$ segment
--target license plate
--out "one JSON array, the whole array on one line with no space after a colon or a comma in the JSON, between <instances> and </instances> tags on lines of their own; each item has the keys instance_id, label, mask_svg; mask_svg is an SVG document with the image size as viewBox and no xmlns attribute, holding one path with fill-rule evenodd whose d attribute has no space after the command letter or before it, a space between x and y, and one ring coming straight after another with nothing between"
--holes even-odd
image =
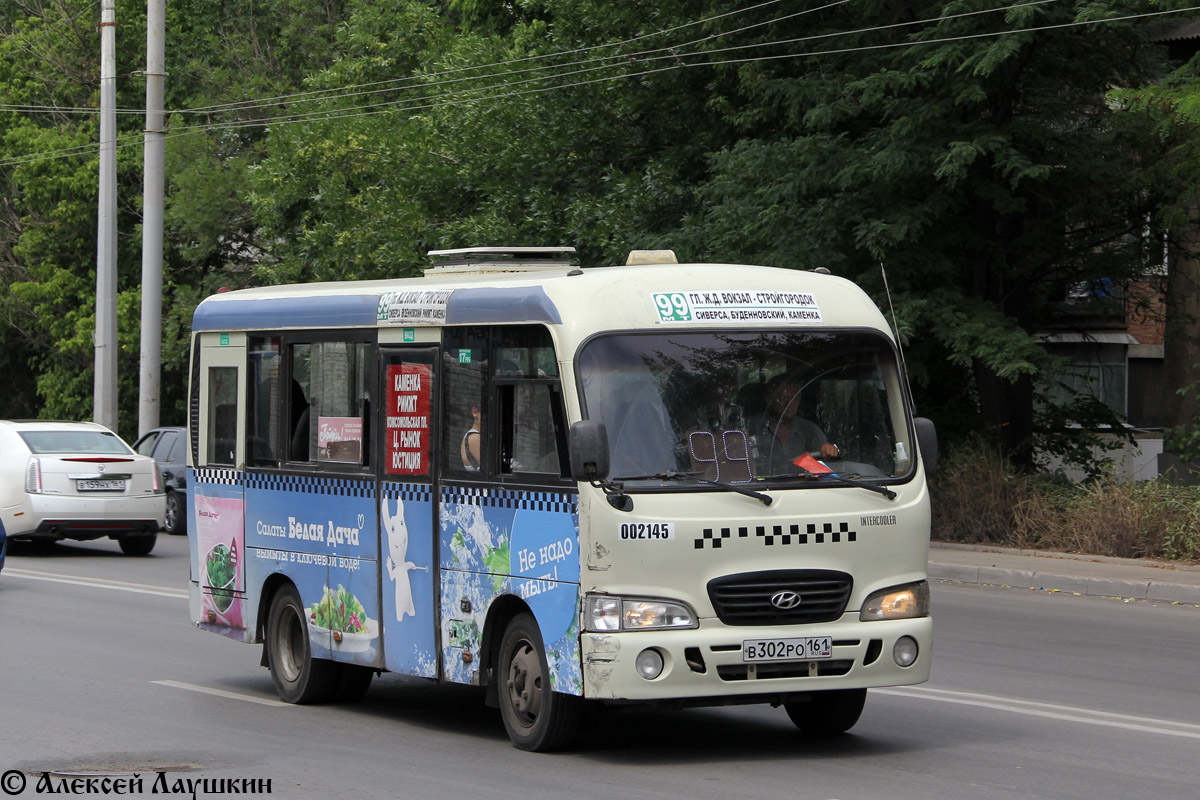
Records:
<instances>
[{"instance_id":1,"label":"license plate","mask_svg":"<svg viewBox=\"0 0 1200 800\"><path fill-rule=\"evenodd\" d=\"M750 662L827 659L832 657L832 637L824 636L822 637L808 637L744 640L742 648L743 662Z\"/></svg>"},{"instance_id":2,"label":"license plate","mask_svg":"<svg viewBox=\"0 0 1200 800\"><path fill-rule=\"evenodd\" d=\"M76 479L76 489L81 492L98 491L124 491L126 487L125 481L117 479Z\"/></svg>"}]
</instances>

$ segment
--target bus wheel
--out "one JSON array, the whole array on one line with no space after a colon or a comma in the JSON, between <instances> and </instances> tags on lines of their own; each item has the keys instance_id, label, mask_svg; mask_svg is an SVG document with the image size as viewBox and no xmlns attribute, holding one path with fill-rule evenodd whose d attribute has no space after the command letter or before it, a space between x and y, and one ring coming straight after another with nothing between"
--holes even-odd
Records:
<instances>
[{"instance_id":1,"label":"bus wheel","mask_svg":"<svg viewBox=\"0 0 1200 800\"><path fill-rule=\"evenodd\" d=\"M337 702L353 702L363 697L371 685L375 672L374 668L353 664L340 664L337 685L332 698Z\"/></svg>"},{"instance_id":2,"label":"bus wheel","mask_svg":"<svg viewBox=\"0 0 1200 800\"><path fill-rule=\"evenodd\" d=\"M808 700L785 702L784 707L791 720L804 734L814 737L824 737L843 733L853 727L859 719L865 704L867 689L849 689L847 690L830 690L814 692Z\"/></svg>"},{"instance_id":3,"label":"bus wheel","mask_svg":"<svg viewBox=\"0 0 1200 800\"><path fill-rule=\"evenodd\" d=\"M267 649L268 665L277 692L282 700L289 703L307 704L320 702L329 698L337 686L338 664L328 660L312 658L304 610L294 586L286 585L277 591L272 601L267 622Z\"/></svg>"},{"instance_id":4,"label":"bus wheel","mask_svg":"<svg viewBox=\"0 0 1200 800\"><path fill-rule=\"evenodd\" d=\"M561 748L571 742L578 725L581 707L581 698L552 691L545 653L539 629L533 617L526 613L513 618L506 629L499 652L497 675L501 715L510 738L518 749L534 751L547 751Z\"/></svg>"}]
</instances>

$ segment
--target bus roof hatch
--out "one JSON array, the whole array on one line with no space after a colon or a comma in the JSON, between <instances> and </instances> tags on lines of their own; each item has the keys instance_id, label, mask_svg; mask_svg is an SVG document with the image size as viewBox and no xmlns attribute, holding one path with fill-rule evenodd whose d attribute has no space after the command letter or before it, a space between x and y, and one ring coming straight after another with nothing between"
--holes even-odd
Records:
<instances>
[{"instance_id":1,"label":"bus roof hatch","mask_svg":"<svg viewBox=\"0 0 1200 800\"><path fill-rule=\"evenodd\" d=\"M551 268L558 269L570 266L576 248L567 246L550 247L475 247L429 251L428 255L436 260L435 266L425 271L425 275L454 273L521 272Z\"/></svg>"}]
</instances>

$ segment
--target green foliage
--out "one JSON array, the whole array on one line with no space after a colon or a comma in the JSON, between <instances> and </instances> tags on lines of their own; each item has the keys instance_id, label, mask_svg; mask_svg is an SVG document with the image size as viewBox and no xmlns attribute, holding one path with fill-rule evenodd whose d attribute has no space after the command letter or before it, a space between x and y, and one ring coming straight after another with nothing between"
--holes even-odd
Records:
<instances>
[{"instance_id":1,"label":"green foliage","mask_svg":"<svg viewBox=\"0 0 1200 800\"><path fill-rule=\"evenodd\" d=\"M164 419L183 420L190 311L217 288L283 282L399 277L420 274L429 249L503 243L575 245L584 264L621 262L632 247L673 247L682 258L827 269L857 281L883 302L880 263L886 264L918 401L954 438L974 429L991 432L1012 452L1035 435L1033 380L1047 360L1034 334L1069 284L1101 275L1120 280L1145 262L1137 238L1148 210L1164 211L1190 181L1200 108L1184 75L1159 85L1167 70L1135 21L1069 27L1153 7L1142 0L1120 7L1082 0L1007 8L976 0L762 6L735 2L541 0L489 3L473 0L172 0L167 7L168 136L162 406ZM84 146L85 155L0 165L6 203L0 210L0 363L36 376L13 405L46 414L89 416L95 249L96 120L94 115L0 111L5 159ZM0 2L0 81L5 102L72 108L96 107L95 5L83 0ZM121 427L128 434L136 401L141 118L121 116L119 247ZM142 106L140 7L121 8L119 105ZM1043 415L1050 446L1080 454L1088 448L1063 426L1091 411L1082 408Z\"/></svg>"},{"instance_id":2,"label":"green foliage","mask_svg":"<svg viewBox=\"0 0 1200 800\"><path fill-rule=\"evenodd\" d=\"M1192 422L1172 427L1165 432L1164 449L1168 452L1175 454L1185 463L1200 463L1200 420L1193 420ZM1179 388L1176 393L1181 397L1185 398L1200 391L1200 378L1186 386ZM1200 365L1193 365L1194 371Z\"/></svg>"}]
</instances>

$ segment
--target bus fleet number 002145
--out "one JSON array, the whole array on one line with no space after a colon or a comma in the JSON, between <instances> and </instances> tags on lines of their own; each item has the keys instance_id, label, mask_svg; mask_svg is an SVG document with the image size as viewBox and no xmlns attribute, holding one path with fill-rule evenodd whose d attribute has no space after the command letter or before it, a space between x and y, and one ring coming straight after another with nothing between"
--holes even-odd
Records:
<instances>
[{"instance_id":1,"label":"bus fleet number 002145","mask_svg":"<svg viewBox=\"0 0 1200 800\"><path fill-rule=\"evenodd\" d=\"M675 538L674 523L667 522L663 523L621 523L620 528L620 539L625 540L671 540Z\"/></svg>"}]
</instances>

